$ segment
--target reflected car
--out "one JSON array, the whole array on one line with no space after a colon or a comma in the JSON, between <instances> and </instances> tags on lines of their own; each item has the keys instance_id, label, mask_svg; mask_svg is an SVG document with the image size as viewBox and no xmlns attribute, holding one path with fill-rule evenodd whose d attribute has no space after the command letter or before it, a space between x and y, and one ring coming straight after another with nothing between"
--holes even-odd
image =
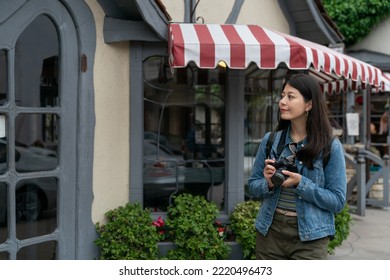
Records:
<instances>
[{"instance_id":1,"label":"reflected car","mask_svg":"<svg viewBox=\"0 0 390 280\"><path fill-rule=\"evenodd\" d=\"M144 200L147 205L158 205L162 202L166 204L171 196L184 191L194 193L192 194L206 195L211 186L220 185L224 180L224 173L223 160L209 161L200 161L184 160L183 155L179 155L166 146L161 144L157 145L156 141L147 138L144 142L144 172L143 176L144 188Z\"/></svg>"},{"instance_id":2,"label":"reflected car","mask_svg":"<svg viewBox=\"0 0 390 280\"><path fill-rule=\"evenodd\" d=\"M144 154L143 178L144 186L144 199L147 204L155 204L156 200L166 199L173 194L183 190L184 186L184 176L185 164L182 156L176 155L167 147L154 141L155 140L146 139L143 144Z\"/></svg>"},{"instance_id":3,"label":"reflected car","mask_svg":"<svg viewBox=\"0 0 390 280\"><path fill-rule=\"evenodd\" d=\"M57 179L52 177L46 178L38 178L22 180L16 185L16 191L15 195L16 205L16 221L34 221L40 218L45 211L54 210L57 206ZM54 170L57 166L57 157L54 151L36 147L28 147L21 145L16 145L15 158L16 161L15 166L17 172L22 173L46 170ZM7 191L8 187L5 182L0 182L0 224L4 224L7 219ZM7 144L5 139L0 139L0 174L4 174L7 170L6 148Z\"/></svg>"},{"instance_id":4,"label":"reflected car","mask_svg":"<svg viewBox=\"0 0 390 280\"><path fill-rule=\"evenodd\" d=\"M167 153L181 156L182 154L181 150L179 148L172 145L170 145L170 144L166 137L162 135L160 135L156 132L152 131L145 131L144 134L144 140L149 140L155 143L159 142L162 148L162 149L167 151Z\"/></svg>"}]
</instances>

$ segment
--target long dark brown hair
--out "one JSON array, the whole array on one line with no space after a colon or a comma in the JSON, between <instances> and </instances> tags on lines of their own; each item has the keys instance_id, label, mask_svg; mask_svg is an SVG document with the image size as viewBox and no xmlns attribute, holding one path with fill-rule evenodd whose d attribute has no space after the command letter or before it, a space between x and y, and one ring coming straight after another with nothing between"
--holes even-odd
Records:
<instances>
[{"instance_id":1,"label":"long dark brown hair","mask_svg":"<svg viewBox=\"0 0 390 280\"><path fill-rule=\"evenodd\" d=\"M313 161L320 156L322 151L322 157L324 158L328 156L330 152L330 147L333 131L328 115L326 103L319 84L315 78L307 74L295 74L286 80L283 86L283 91L287 84L296 89L301 93L304 98L305 102L312 101L312 107L308 114L306 123L307 143L300 151L297 155L297 158L303 162L308 168L313 169ZM282 130L287 128L290 124L290 120L284 120L280 119L280 113L279 116L279 122L276 130Z\"/></svg>"}]
</instances>

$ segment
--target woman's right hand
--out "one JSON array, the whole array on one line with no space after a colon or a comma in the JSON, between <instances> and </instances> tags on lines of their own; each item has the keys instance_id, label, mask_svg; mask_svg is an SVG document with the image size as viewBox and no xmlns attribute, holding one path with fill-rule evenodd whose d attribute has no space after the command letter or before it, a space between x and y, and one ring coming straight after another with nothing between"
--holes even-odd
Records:
<instances>
[{"instance_id":1,"label":"woman's right hand","mask_svg":"<svg viewBox=\"0 0 390 280\"><path fill-rule=\"evenodd\" d=\"M275 172L276 170L274 166L273 165L275 161L275 159L266 159L265 162L265 166L263 172L264 178L267 180L269 188L272 189L274 186L271 180L271 178Z\"/></svg>"}]
</instances>

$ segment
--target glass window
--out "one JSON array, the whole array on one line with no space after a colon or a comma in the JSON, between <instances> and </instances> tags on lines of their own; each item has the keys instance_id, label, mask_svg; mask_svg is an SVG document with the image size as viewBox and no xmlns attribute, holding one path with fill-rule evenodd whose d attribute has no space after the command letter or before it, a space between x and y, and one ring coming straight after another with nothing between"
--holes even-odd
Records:
<instances>
[{"instance_id":1,"label":"glass window","mask_svg":"<svg viewBox=\"0 0 390 280\"><path fill-rule=\"evenodd\" d=\"M49 17L41 15L36 18L20 35L12 52L0 51L0 110L7 100L9 106L0 113L0 174L4 175L0 183L0 243L8 243L21 249L17 252L16 259L49 259L56 258L57 242L50 240L49 234L54 232L57 228L57 213L59 181L58 176L58 154L57 150L59 139L58 135L60 106L58 87L58 63L59 51L57 30ZM8 93L7 80L11 69L14 69L14 91ZM15 258L7 246L3 246L3 250L0 255L0 259ZM20 240L29 245L21 248ZM15 66L10 68L6 62Z\"/></svg>"},{"instance_id":2,"label":"glass window","mask_svg":"<svg viewBox=\"0 0 390 280\"><path fill-rule=\"evenodd\" d=\"M0 106L4 104L6 102L7 98L7 66L6 61L7 63L6 55L6 51L4 50L0 50Z\"/></svg>"},{"instance_id":3,"label":"glass window","mask_svg":"<svg viewBox=\"0 0 390 280\"><path fill-rule=\"evenodd\" d=\"M246 108L244 131L245 138L244 143L244 183L247 184L254 162L259 145L265 133L274 129L277 123L278 117L278 103L284 80L288 70L284 68L279 68L275 70L270 70L258 69L256 65L251 65L246 69L245 82L245 110Z\"/></svg>"},{"instance_id":4,"label":"glass window","mask_svg":"<svg viewBox=\"0 0 390 280\"><path fill-rule=\"evenodd\" d=\"M0 252L0 260L8 260L9 256L8 258L8 253L6 252Z\"/></svg>"},{"instance_id":5,"label":"glass window","mask_svg":"<svg viewBox=\"0 0 390 280\"><path fill-rule=\"evenodd\" d=\"M346 94L326 94L325 99L326 97L326 101L328 108L330 120L331 118L337 125L341 127L345 127L345 108L347 107L346 98ZM361 108L359 104L356 104L355 108L358 112Z\"/></svg>"},{"instance_id":6,"label":"glass window","mask_svg":"<svg viewBox=\"0 0 390 280\"><path fill-rule=\"evenodd\" d=\"M8 237L7 226L8 217L7 216L8 194L8 188L7 184L3 183L0 183L0 244L5 242L6 241Z\"/></svg>"},{"instance_id":7,"label":"glass window","mask_svg":"<svg viewBox=\"0 0 390 280\"><path fill-rule=\"evenodd\" d=\"M16 105L23 107L48 107L58 105L58 54L59 48L56 28L48 16L39 16L34 21L20 36L16 45L16 50L17 54L15 58L15 99ZM37 32L41 33L38 36Z\"/></svg>"},{"instance_id":8,"label":"glass window","mask_svg":"<svg viewBox=\"0 0 390 280\"><path fill-rule=\"evenodd\" d=\"M144 187L144 206L159 211L165 211L171 200L173 195L185 192L204 196L211 201L213 201L222 208L224 199L224 173L225 113L224 68L209 70L199 69L193 65L171 72L166 57L150 57L144 61L143 67L144 73L144 173L143 177Z\"/></svg>"},{"instance_id":9,"label":"glass window","mask_svg":"<svg viewBox=\"0 0 390 280\"><path fill-rule=\"evenodd\" d=\"M57 242L53 241L48 241L50 242L45 242L36 244L29 246L24 247L19 250L17 254L17 259L22 260L37 260L35 259L44 260L55 260L56 258L57 246Z\"/></svg>"},{"instance_id":10,"label":"glass window","mask_svg":"<svg viewBox=\"0 0 390 280\"><path fill-rule=\"evenodd\" d=\"M15 199L16 203L15 208L17 226L16 227L16 237L20 240L47 234L51 233L56 229L57 223L57 217L56 213L57 203L57 186L58 184L56 178L48 177L50 178L43 178L24 180L18 183L15 193Z\"/></svg>"},{"instance_id":11,"label":"glass window","mask_svg":"<svg viewBox=\"0 0 390 280\"><path fill-rule=\"evenodd\" d=\"M370 123L371 151L372 152L381 157L388 154L389 150L388 139L389 124L388 120L390 105L390 92L373 92L370 96L370 120L369 118ZM362 103L363 98L362 94L358 94L355 99L356 101L355 106L356 110L364 111L364 107Z\"/></svg>"},{"instance_id":12,"label":"glass window","mask_svg":"<svg viewBox=\"0 0 390 280\"><path fill-rule=\"evenodd\" d=\"M16 171L22 173L40 171L52 170L56 168L58 163L57 152L55 142L51 141L56 137L56 131L57 123L54 121L52 127L49 128L45 126L50 118L50 122L57 119L55 115L51 114L19 114L15 121L16 131L15 154L16 152L15 159L16 163L15 165ZM30 130L31 127L35 127L35 129Z\"/></svg>"}]
</instances>

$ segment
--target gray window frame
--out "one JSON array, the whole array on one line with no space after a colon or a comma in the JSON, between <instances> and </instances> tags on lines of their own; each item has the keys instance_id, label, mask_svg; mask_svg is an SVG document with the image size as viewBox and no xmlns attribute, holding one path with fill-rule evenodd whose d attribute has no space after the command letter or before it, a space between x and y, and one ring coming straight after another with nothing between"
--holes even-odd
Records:
<instances>
[{"instance_id":1,"label":"gray window frame","mask_svg":"<svg viewBox=\"0 0 390 280\"><path fill-rule=\"evenodd\" d=\"M244 70L227 70L226 97L226 140L225 171L225 211L221 211L219 218L226 220L236 205L244 200L244 119L245 115L244 104L244 94L245 74ZM129 201L132 203L137 202L142 203L143 199L143 165L138 163L143 162L143 136L144 131L143 112L143 84L142 63L146 58L156 55L166 55L167 43L151 43L131 42L130 47L130 130L130 184Z\"/></svg>"},{"instance_id":2,"label":"gray window frame","mask_svg":"<svg viewBox=\"0 0 390 280\"><path fill-rule=\"evenodd\" d=\"M0 6L8 8L0 10L0 19L3 23L0 27L1 35L0 48L6 50L9 68L7 89L9 97L15 96L14 73L14 51L13 46L23 30L39 15L45 15L51 18L58 31L60 55L60 73L61 78L59 91L62 95L60 107L44 108L33 108L17 107L11 103L0 110L10 118L8 152L14 149L13 121L19 113L57 113L60 117L60 137L66 137L66 141L61 141L58 149L59 155L59 169L45 172L45 176L56 176L59 180L57 220L58 229L49 235L18 241L15 237L15 224L10 226L11 241L0 245L0 249L7 250L11 259L15 259L18 248L39 242L53 240L57 242L58 250L57 259L90 259L97 256L97 249L93 242L96 237L96 231L91 219L91 213L93 197L92 188L93 139L95 117L94 119L93 60L96 38L94 20L92 13L84 1L73 0L51 1L43 1L37 0L23 1L8 0ZM15 173L11 176L5 175L4 181L12 185L21 178L20 174ZM88 67L84 73L80 71L80 58L82 53L87 58ZM14 195L11 188L9 196L12 200ZM10 209L16 207L12 201ZM14 164L13 158L10 165Z\"/></svg>"}]
</instances>

